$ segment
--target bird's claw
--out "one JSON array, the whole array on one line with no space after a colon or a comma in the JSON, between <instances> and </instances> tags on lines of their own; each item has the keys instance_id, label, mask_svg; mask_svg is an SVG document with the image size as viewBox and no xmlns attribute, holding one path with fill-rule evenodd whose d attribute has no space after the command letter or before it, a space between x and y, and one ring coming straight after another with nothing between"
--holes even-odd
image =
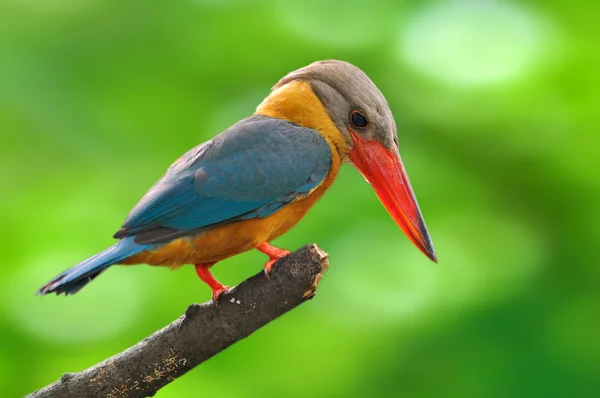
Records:
<instances>
[{"instance_id":1,"label":"bird's claw","mask_svg":"<svg viewBox=\"0 0 600 398\"><path fill-rule=\"evenodd\" d=\"M286 250L281 250L277 257L271 257L270 260L265 263L264 267L264 271L265 277L269 280L270 280L270 276L269 275L275 263L281 259L282 258L292 253Z\"/></svg>"},{"instance_id":2,"label":"bird's claw","mask_svg":"<svg viewBox=\"0 0 600 398\"><path fill-rule=\"evenodd\" d=\"M270 276L269 275L271 271L273 266L278 260L279 259L272 259L265 263L263 271L264 271L264 274L267 280L270 280Z\"/></svg>"},{"instance_id":3,"label":"bird's claw","mask_svg":"<svg viewBox=\"0 0 600 398\"><path fill-rule=\"evenodd\" d=\"M218 300L221 295L222 294L227 292L231 289L230 288L229 286L221 286L223 287L217 289L213 291L212 298L213 305L216 307L218 306Z\"/></svg>"}]
</instances>

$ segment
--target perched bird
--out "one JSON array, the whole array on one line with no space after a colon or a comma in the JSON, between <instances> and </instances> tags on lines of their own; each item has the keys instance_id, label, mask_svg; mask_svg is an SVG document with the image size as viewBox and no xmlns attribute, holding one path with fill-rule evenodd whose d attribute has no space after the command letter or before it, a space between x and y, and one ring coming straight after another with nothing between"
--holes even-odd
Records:
<instances>
[{"instance_id":1,"label":"perched bird","mask_svg":"<svg viewBox=\"0 0 600 398\"><path fill-rule=\"evenodd\" d=\"M267 275L274 263L291 252L272 246L269 242L286 232L302 219L333 183L343 162L353 164L371 185L390 215L413 243L433 261L437 261L433 246L399 154L396 127L389 105L381 92L365 73L355 66L344 61L328 60L314 63L290 73L277 83L252 116L240 121L210 140L193 148L177 160L131 211L116 234L117 243L60 274L39 289L38 294L57 293L74 294L113 264L145 264L177 268L185 264L194 264L197 275L212 289L215 306L220 295L229 289L214 278L209 269L218 261L255 248L269 256L264 268Z\"/></svg>"}]
</instances>

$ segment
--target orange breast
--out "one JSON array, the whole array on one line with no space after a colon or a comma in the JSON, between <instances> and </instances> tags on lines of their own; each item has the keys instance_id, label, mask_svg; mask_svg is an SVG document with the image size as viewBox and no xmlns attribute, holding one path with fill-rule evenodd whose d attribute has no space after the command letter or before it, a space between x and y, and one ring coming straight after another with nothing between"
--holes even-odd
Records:
<instances>
[{"instance_id":1,"label":"orange breast","mask_svg":"<svg viewBox=\"0 0 600 398\"><path fill-rule=\"evenodd\" d=\"M176 268L185 264L212 263L252 249L266 241L270 241L285 233L303 218L308 211L321 197L332 184L338 173L341 165L340 148L346 148L342 136L331 120L322 104L306 82L292 82L272 92L258 108L256 114L285 119L316 130L326 139L332 151L332 168L322 183L306 197L290 204L271 216L261 219L251 219L220 226L193 237L180 238L156 250L141 253L126 260L123 264L137 264L142 263Z\"/></svg>"}]
</instances>

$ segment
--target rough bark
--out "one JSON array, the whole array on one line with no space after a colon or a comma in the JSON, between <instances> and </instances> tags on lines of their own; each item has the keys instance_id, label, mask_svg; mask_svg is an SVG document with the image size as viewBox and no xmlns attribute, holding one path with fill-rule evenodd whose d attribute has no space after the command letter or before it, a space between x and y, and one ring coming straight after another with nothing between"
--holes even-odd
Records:
<instances>
[{"instance_id":1,"label":"rough bark","mask_svg":"<svg viewBox=\"0 0 600 398\"><path fill-rule=\"evenodd\" d=\"M267 279L262 272L248 279L221 296L217 308L210 302L191 305L180 318L128 349L88 369L75 373L66 373L56 382L33 393L28 397L142 397L154 395L159 389L236 342L248 336L261 327L314 296L319 282L328 266L327 255L315 245L307 245L276 263Z\"/></svg>"}]
</instances>

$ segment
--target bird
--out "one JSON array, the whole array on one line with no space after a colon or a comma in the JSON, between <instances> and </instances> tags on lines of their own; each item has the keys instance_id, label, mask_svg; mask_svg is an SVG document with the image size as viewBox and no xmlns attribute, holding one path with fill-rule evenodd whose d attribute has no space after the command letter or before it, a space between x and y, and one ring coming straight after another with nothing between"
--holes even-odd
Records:
<instances>
[{"instance_id":1,"label":"bird","mask_svg":"<svg viewBox=\"0 0 600 398\"><path fill-rule=\"evenodd\" d=\"M278 81L252 115L234 124L210 140L191 149L177 160L133 208L113 238L119 240L115 244L61 273L40 288L36 294L74 294L112 265L147 264L175 269L192 263L199 278L211 288L213 304L217 305L219 297L230 289L215 278L209 269L220 261L255 248L269 257L263 269L267 276L276 262L291 253L269 243L296 225L332 185L343 163L352 164L372 187L391 217L414 245L432 261L437 262L435 250L400 155L396 124L387 100L372 80L357 66L341 60L326 60L315 62L291 72Z\"/></svg>"}]
</instances>

